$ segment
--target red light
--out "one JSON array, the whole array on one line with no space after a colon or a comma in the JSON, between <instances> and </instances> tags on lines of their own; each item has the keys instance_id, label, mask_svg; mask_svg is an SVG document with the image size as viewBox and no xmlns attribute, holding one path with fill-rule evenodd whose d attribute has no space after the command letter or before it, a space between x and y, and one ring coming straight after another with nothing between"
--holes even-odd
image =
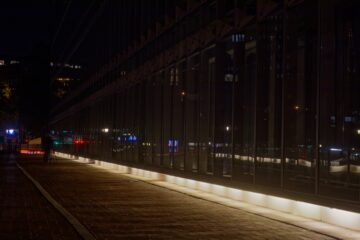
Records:
<instances>
[{"instance_id":1,"label":"red light","mask_svg":"<svg viewBox=\"0 0 360 240\"><path fill-rule=\"evenodd\" d=\"M44 154L44 151L35 149L21 149L20 152L22 154L29 154L31 155L38 154L42 155L40 154Z\"/></svg>"},{"instance_id":2,"label":"red light","mask_svg":"<svg viewBox=\"0 0 360 240\"><path fill-rule=\"evenodd\" d=\"M80 139L78 140L74 140L74 144L84 144L85 142L86 141Z\"/></svg>"}]
</instances>

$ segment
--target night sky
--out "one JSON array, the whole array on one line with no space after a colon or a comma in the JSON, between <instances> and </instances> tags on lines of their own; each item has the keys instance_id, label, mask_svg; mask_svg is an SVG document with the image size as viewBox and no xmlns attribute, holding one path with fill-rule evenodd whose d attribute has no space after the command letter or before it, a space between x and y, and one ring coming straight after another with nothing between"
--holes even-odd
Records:
<instances>
[{"instance_id":1,"label":"night sky","mask_svg":"<svg viewBox=\"0 0 360 240\"><path fill-rule=\"evenodd\" d=\"M48 47L50 54L50 59L55 62L66 62L80 64L95 69L123 50L136 39L139 39L142 33L146 33L148 27L155 24L166 13L170 13L169 9L175 10L173 6L176 1L156 0L147 1L139 0L126 1L104 0L75 1L63 0L55 0L51 1L11 1L11 3L2 3L0 10L0 56L18 57L27 56L33 53L37 46L40 45ZM137 26L129 29L130 21Z\"/></svg>"},{"instance_id":2,"label":"night sky","mask_svg":"<svg viewBox=\"0 0 360 240\"><path fill-rule=\"evenodd\" d=\"M41 3L40 2L34 3L32 1L24 2L26 1L18 2L6 3L1 2L0 15L0 27L1 31L0 48L0 55L13 56L27 56L33 49L35 45L42 44L46 44L49 42L51 33L50 29L51 17L50 4L45 2Z\"/></svg>"},{"instance_id":3,"label":"night sky","mask_svg":"<svg viewBox=\"0 0 360 240\"><path fill-rule=\"evenodd\" d=\"M50 49L52 59L66 59L66 54L72 51L72 47L76 45L76 42L79 38L81 33L86 27L86 21L92 16L100 1L66 1L59 0L57 1L13 1L2 5L0 9L0 27L1 31L0 46L0 56L17 57L24 57L30 55L38 45L46 46Z\"/></svg>"}]
</instances>

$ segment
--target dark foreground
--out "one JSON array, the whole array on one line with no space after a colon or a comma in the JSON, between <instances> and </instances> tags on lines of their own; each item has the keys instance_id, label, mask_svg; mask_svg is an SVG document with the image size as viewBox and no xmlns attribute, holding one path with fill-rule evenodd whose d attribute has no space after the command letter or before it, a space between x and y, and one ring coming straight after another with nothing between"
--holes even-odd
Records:
<instances>
[{"instance_id":1,"label":"dark foreground","mask_svg":"<svg viewBox=\"0 0 360 240\"><path fill-rule=\"evenodd\" d=\"M43 163L40 159L28 158L22 158L17 161L64 207L70 212L99 240L110 239L332 239L326 236L273 220L199 199L133 179L84 164L71 162L67 160L57 160L49 164ZM0 239L78 239L77 234L64 219L42 196L16 166L14 156L1 156L0 172L1 176L0 189L1 193L0 198L1 206Z\"/></svg>"},{"instance_id":2,"label":"dark foreground","mask_svg":"<svg viewBox=\"0 0 360 240\"><path fill-rule=\"evenodd\" d=\"M80 239L76 232L72 227L53 207L38 191L16 166L15 155L0 155L0 239L4 240L11 239L34 239L38 240L73 239Z\"/></svg>"}]
</instances>

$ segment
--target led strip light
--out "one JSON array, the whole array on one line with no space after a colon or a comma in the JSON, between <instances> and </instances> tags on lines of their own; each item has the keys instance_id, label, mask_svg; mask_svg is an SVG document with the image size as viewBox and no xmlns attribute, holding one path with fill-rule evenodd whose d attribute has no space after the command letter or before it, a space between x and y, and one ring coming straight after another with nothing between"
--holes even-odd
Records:
<instances>
[{"instance_id":1,"label":"led strip light","mask_svg":"<svg viewBox=\"0 0 360 240\"><path fill-rule=\"evenodd\" d=\"M204 182L195 180L178 177L170 175L117 164L107 162L98 160L94 160L65 153L55 152L54 155L58 157L65 158L85 163L91 163L96 166L97 166L120 173L135 176L149 180L161 182L164 184L157 184L167 187L166 183L175 185L211 194L233 200L274 210L301 217L322 222L356 231L360 231L360 214L358 213L304 202L274 196L265 194L242 190ZM353 232L358 237L360 237L360 233Z\"/></svg>"}]
</instances>

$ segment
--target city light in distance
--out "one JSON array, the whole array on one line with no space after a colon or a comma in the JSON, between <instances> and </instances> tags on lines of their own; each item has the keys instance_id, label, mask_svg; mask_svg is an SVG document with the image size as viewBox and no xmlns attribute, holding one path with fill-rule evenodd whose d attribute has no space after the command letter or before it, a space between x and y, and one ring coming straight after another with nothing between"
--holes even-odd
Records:
<instances>
[{"instance_id":1,"label":"city light in distance","mask_svg":"<svg viewBox=\"0 0 360 240\"><path fill-rule=\"evenodd\" d=\"M343 150L339 148L330 148L330 151L339 152L341 152Z\"/></svg>"},{"instance_id":2,"label":"city light in distance","mask_svg":"<svg viewBox=\"0 0 360 240\"><path fill-rule=\"evenodd\" d=\"M15 131L14 129L6 129L6 134L12 135L16 132Z\"/></svg>"}]
</instances>

